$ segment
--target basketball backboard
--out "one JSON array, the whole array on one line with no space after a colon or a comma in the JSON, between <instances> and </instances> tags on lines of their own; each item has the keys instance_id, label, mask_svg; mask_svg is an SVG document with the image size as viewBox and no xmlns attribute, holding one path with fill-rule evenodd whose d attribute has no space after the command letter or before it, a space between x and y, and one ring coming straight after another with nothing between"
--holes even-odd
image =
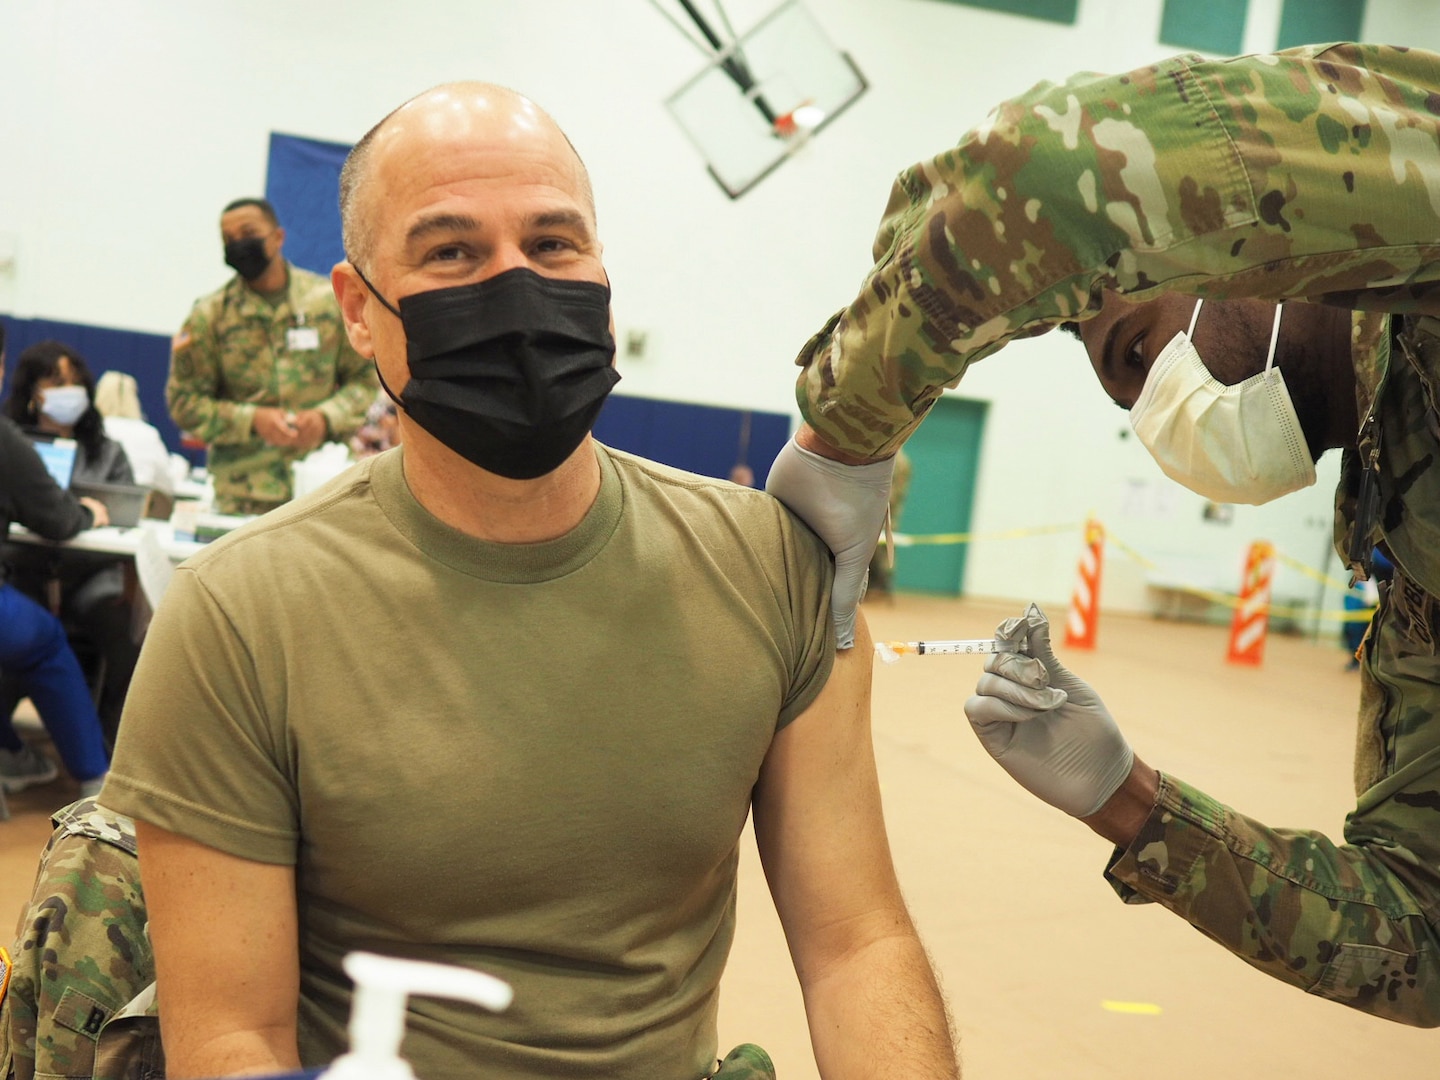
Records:
<instances>
[{"instance_id":1,"label":"basketball backboard","mask_svg":"<svg viewBox=\"0 0 1440 1080\"><path fill-rule=\"evenodd\" d=\"M667 107L704 158L712 175L731 198L738 198L776 168L803 143L827 125L866 90L868 83L849 56L835 47L799 0L787 0L734 42L717 52L712 61L666 100Z\"/></svg>"}]
</instances>

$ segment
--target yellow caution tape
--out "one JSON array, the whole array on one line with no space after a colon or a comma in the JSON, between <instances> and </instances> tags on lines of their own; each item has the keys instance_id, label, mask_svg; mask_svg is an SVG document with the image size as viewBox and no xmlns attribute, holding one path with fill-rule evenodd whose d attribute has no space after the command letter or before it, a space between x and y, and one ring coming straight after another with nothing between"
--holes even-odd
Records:
<instances>
[{"instance_id":1,"label":"yellow caution tape","mask_svg":"<svg viewBox=\"0 0 1440 1080\"><path fill-rule=\"evenodd\" d=\"M1157 568L1155 563L1122 541L1112 533L1107 535L1107 542L1112 544L1125 554L1149 571Z\"/></svg>"},{"instance_id":2,"label":"yellow caution tape","mask_svg":"<svg viewBox=\"0 0 1440 1080\"><path fill-rule=\"evenodd\" d=\"M1337 620L1347 622L1368 622L1373 614L1374 608L1331 610L1319 610L1308 606L1268 605L1268 614L1284 618L1300 618L1307 617L1325 620ZM1165 586L1174 591L1183 592L1202 597L1218 604L1232 608L1240 607L1241 601L1237 595L1194 586L1178 584ZM1349 591L1349 586L1335 581L1295 560L1282 556L1277 556L1305 572L1314 580L1322 581L1344 592ZM1143 556L1134 556L1143 561ZM1154 564L1147 564L1147 568Z\"/></svg>"},{"instance_id":3,"label":"yellow caution tape","mask_svg":"<svg viewBox=\"0 0 1440 1080\"><path fill-rule=\"evenodd\" d=\"M895 547L933 545L955 545L981 541L1013 539L1079 530L1082 526L1079 522L1059 525L1028 527L993 533L961 533L919 534L893 533Z\"/></svg>"},{"instance_id":4,"label":"yellow caution tape","mask_svg":"<svg viewBox=\"0 0 1440 1080\"><path fill-rule=\"evenodd\" d=\"M1023 527L999 532L915 534L899 533L879 538L881 546L892 540L894 548L921 546L940 546L999 540L1008 540L1085 530L1088 522L1076 522L1041 526ZM1271 605L1268 610L1269 615L1284 618L1310 618L1348 622L1369 622L1374 609L1317 610L1307 607ZM1348 582L1339 581L1276 549L1274 555L1278 561L1312 579L1342 593L1350 590ZM1187 593L1233 609L1241 605L1236 595L1197 586L1175 585L1169 587L1174 591ZM1155 570L1158 564L1113 534L1107 531L1103 535L1104 543L1111 545L1147 570Z\"/></svg>"},{"instance_id":5,"label":"yellow caution tape","mask_svg":"<svg viewBox=\"0 0 1440 1080\"><path fill-rule=\"evenodd\" d=\"M1267 615L1276 617L1296 619L1309 618L1347 622L1369 622L1374 613L1374 608L1331 610L1319 610L1306 606L1266 605ZM1165 586L1171 591L1181 592L1197 596L1219 605L1234 609L1241 606L1241 600L1234 595L1203 588L1178 584Z\"/></svg>"},{"instance_id":6,"label":"yellow caution tape","mask_svg":"<svg viewBox=\"0 0 1440 1080\"><path fill-rule=\"evenodd\" d=\"M1321 572L1315 570L1306 564L1277 550L1275 553L1277 560L1318 582L1342 592L1348 591L1350 587L1348 581L1339 581Z\"/></svg>"}]
</instances>

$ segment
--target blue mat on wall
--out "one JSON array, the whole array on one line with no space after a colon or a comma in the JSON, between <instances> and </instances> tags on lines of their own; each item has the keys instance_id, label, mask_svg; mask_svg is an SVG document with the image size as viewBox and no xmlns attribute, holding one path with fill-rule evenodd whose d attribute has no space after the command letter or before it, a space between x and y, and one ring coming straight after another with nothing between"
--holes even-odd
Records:
<instances>
[{"instance_id":1,"label":"blue mat on wall","mask_svg":"<svg viewBox=\"0 0 1440 1080\"><path fill-rule=\"evenodd\" d=\"M757 485L763 486L771 463L789 436L791 421L788 415L656 400L616 394L608 401L595 428L596 437L608 445L702 475L724 477L741 461L752 467ZM272 132L265 192L286 231L285 256L296 264L326 276L343 254L338 203L338 177L349 146ZM171 449L203 464L203 451L181 451L179 430L170 418L163 395L168 372L170 339L166 336L48 320L7 318L7 355L11 363L30 344L54 337L83 354L96 377L114 368L137 378L143 411Z\"/></svg>"},{"instance_id":2,"label":"blue mat on wall","mask_svg":"<svg viewBox=\"0 0 1440 1080\"><path fill-rule=\"evenodd\" d=\"M339 174L350 145L275 133L270 138L265 197L274 207L286 234L284 254L292 263L327 277L333 265L344 258L338 200Z\"/></svg>"},{"instance_id":3,"label":"blue mat on wall","mask_svg":"<svg viewBox=\"0 0 1440 1080\"><path fill-rule=\"evenodd\" d=\"M594 433L605 444L702 475L726 477L742 455L754 470L757 484L763 486L771 462L789 436L790 418L782 413L754 412L626 396L615 393L605 405ZM41 319L18 319L6 316L7 381L3 393L8 396L8 375L22 349L46 339L58 339L78 351L86 360L96 378L109 369L123 371L136 378L146 419L159 430L168 448L203 464L204 452L181 450L179 430L170 418L163 395L168 372L170 340L167 336ZM749 418L748 441L744 438L747 414Z\"/></svg>"},{"instance_id":4,"label":"blue mat on wall","mask_svg":"<svg viewBox=\"0 0 1440 1080\"><path fill-rule=\"evenodd\" d=\"M20 352L30 345L54 338L75 349L86 361L96 379L107 370L126 372L136 379L144 417L157 428L166 444L174 452L183 452L196 463L203 463L203 452L181 451L179 430L170 418L164 397L164 389L169 367L170 340L169 336L43 319L19 319L7 316L5 398L9 395L10 376Z\"/></svg>"},{"instance_id":5,"label":"blue mat on wall","mask_svg":"<svg viewBox=\"0 0 1440 1080\"><path fill-rule=\"evenodd\" d=\"M756 486L764 486L770 465L790 435L790 418L782 413L754 412L633 397L614 394L606 403L594 430L597 439L610 446L698 474L726 478L733 466L742 461L753 468Z\"/></svg>"},{"instance_id":6,"label":"blue mat on wall","mask_svg":"<svg viewBox=\"0 0 1440 1080\"><path fill-rule=\"evenodd\" d=\"M754 469L757 484L763 485L771 462L789 435L790 418L784 414L761 413L614 395L604 408L595 429L596 436L608 445L702 475L725 477L741 457ZM286 230L285 255L296 264L325 275L344 256L338 207L339 176L348 145L272 132L265 192Z\"/></svg>"}]
</instances>

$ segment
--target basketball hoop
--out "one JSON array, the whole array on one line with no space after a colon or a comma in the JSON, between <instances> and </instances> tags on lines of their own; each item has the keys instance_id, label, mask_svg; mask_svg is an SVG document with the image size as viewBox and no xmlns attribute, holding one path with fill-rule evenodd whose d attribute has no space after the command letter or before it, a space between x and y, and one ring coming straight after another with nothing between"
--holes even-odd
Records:
<instances>
[{"instance_id":1,"label":"basketball hoop","mask_svg":"<svg viewBox=\"0 0 1440 1080\"><path fill-rule=\"evenodd\" d=\"M788 112L776 118L774 125L776 135L787 139L804 138L823 125L826 118L825 110L816 104L813 99L807 99Z\"/></svg>"}]
</instances>

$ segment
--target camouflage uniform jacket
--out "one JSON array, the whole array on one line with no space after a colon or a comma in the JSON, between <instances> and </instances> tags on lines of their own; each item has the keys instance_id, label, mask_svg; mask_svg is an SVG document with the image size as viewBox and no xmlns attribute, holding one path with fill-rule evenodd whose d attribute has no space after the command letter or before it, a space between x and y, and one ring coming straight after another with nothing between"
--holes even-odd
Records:
<instances>
[{"instance_id":1,"label":"camouflage uniform jacket","mask_svg":"<svg viewBox=\"0 0 1440 1080\"><path fill-rule=\"evenodd\" d=\"M198 300L172 344L171 368L165 393L175 424L207 443L219 510L259 510L290 500L293 488L290 465L301 453L265 444L252 430L257 407L277 407L297 411L315 408L325 415L331 440L344 441L358 430L379 387L371 362L360 357L349 343L329 280L287 263L288 283L284 295L273 304L236 276L218 291Z\"/></svg>"},{"instance_id":2,"label":"camouflage uniform jacket","mask_svg":"<svg viewBox=\"0 0 1440 1080\"><path fill-rule=\"evenodd\" d=\"M1440 313L1440 57L1417 50L1345 43L1216 61L1186 55L1118 77L1079 75L1063 85L1044 84L998 108L954 148L899 175L874 244L875 264L851 306L833 316L801 352L797 399L804 418L829 444L858 455L888 454L901 444L945 387L956 385L968 366L1012 341L1095 313L1107 287L1142 299L1164 289L1211 297L1303 298L1361 310Z\"/></svg>"},{"instance_id":3,"label":"camouflage uniform jacket","mask_svg":"<svg viewBox=\"0 0 1440 1080\"><path fill-rule=\"evenodd\" d=\"M146 929L146 912L140 887L133 823L87 799L68 806L53 816L55 830L42 858L14 951L15 970L0 1012L0 1079L29 1080L38 1077L93 1077L97 1080L158 1080L164 1073L154 992L154 966Z\"/></svg>"}]
</instances>

